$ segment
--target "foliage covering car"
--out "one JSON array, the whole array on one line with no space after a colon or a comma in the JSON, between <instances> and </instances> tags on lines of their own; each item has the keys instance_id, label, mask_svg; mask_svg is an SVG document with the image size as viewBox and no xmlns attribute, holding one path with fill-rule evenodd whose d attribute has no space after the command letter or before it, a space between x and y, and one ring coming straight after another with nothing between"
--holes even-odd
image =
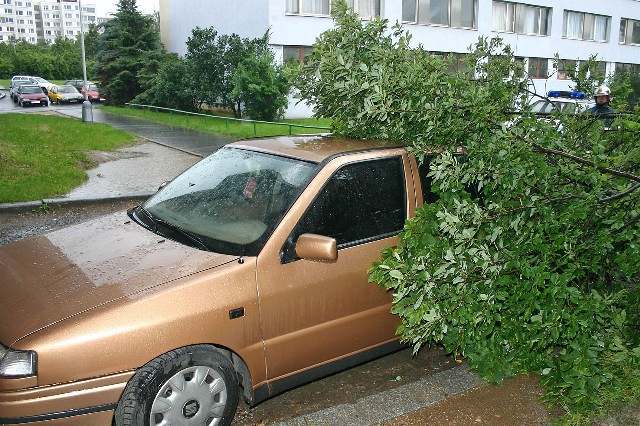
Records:
<instances>
[{"instance_id":1,"label":"foliage covering car","mask_svg":"<svg viewBox=\"0 0 640 426\"><path fill-rule=\"evenodd\" d=\"M391 297L386 291L368 282L367 270L383 249L394 246L407 218L423 203L423 180L429 172L402 148L372 142L307 136L243 141L231 144L201 161L136 208L0 248L1 292L6 296L0 299L0 341L5 345L0 370L0 423L66 418L93 425L230 424L240 395L253 405L288 388L400 348L395 332L399 319L390 313Z\"/></svg>"}]
</instances>

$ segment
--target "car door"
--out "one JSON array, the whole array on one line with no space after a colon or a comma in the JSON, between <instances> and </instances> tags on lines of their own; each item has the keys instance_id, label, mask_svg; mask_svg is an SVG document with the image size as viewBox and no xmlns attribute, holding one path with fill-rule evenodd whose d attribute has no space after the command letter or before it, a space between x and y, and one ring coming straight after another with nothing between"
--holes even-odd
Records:
<instances>
[{"instance_id":1,"label":"car door","mask_svg":"<svg viewBox=\"0 0 640 426\"><path fill-rule=\"evenodd\" d=\"M399 323L397 317L390 313L391 299L389 294L377 286L368 282L368 268L379 258L382 250L397 244L397 235L401 230L407 217L414 214L416 202L408 157L402 148L337 157L323 168L288 213L258 258L257 273L261 322L267 361L267 375L270 380L396 340L395 332ZM298 237L306 232L336 238L338 250L337 262L328 263L300 259L295 256L295 243Z\"/></svg>"}]
</instances>

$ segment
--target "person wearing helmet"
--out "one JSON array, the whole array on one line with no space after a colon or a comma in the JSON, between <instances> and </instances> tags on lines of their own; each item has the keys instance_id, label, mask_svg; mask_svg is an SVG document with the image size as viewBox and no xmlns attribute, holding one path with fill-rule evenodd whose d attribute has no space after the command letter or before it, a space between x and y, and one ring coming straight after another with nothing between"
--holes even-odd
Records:
<instances>
[{"instance_id":1,"label":"person wearing helmet","mask_svg":"<svg viewBox=\"0 0 640 426\"><path fill-rule=\"evenodd\" d=\"M605 127L611 127L614 119L616 111L610 106L611 96L611 92L608 86L602 85L595 90L594 97L596 105L588 111L593 114L597 117L603 120Z\"/></svg>"}]
</instances>

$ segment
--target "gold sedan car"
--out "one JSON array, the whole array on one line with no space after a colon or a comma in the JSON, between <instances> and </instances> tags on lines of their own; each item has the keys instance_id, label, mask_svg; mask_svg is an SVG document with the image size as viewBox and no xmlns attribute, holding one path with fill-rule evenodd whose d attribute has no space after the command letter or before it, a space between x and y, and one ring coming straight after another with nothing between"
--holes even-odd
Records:
<instances>
[{"instance_id":1,"label":"gold sedan car","mask_svg":"<svg viewBox=\"0 0 640 426\"><path fill-rule=\"evenodd\" d=\"M341 140L317 136L258 139L230 144L186 171L137 208L0 247L0 367L0 423L46 425L226 425L232 421L240 396L252 406L289 388L399 349L396 331L399 319L390 313L391 296L368 280L367 270L384 249L395 245L405 222L423 202L422 183L429 172L402 148L364 141Z\"/></svg>"},{"instance_id":2,"label":"gold sedan car","mask_svg":"<svg viewBox=\"0 0 640 426\"><path fill-rule=\"evenodd\" d=\"M47 94L51 103L61 104L66 103L80 103L84 100L84 96L74 87L70 85L57 86L53 85L47 89Z\"/></svg>"}]
</instances>

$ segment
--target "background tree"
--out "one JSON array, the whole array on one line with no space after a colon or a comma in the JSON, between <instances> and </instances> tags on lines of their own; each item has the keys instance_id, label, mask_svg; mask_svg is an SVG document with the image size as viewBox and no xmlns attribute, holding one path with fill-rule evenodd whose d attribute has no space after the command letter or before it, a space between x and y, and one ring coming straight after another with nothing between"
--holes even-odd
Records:
<instances>
[{"instance_id":1,"label":"background tree","mask_svg":"<svg viewBox=\"0 0 640 426\"><path fill-rule=\"evenodd\" d=\"M191 111L197 110L195 98L190 85L188 83L188 66L185 60L174 54L167 54L162 61L160 67L151 69L145 67L140 73L142 85L144 91L132 101L138 103Z\"/></svg>"},{"instance_id":2,"label":"background tree","mask_svg":"<svg viewBox=\"0 0 640 426\"><path fill-rule=\"evenodd\" d=\"M427 168L432 191L431 200L406 225L398 246L385 252L369 273L372 281L393 293L393 312L401 317L400 336L417 349L426 344L439 343L452 353L465 356L471 366L491 381L522 372L539 372L549 399L576 416L590 415L609 403L640 396L640 292L640 118L637 113L618 116L611 130L604 130L602 121L590 115L554 114L541 120L530 111L529 102L534 91L522 67L501 40L480 39L464 60L467 65L454 73L451 62L412 45L410 34L379 19L364 23L340 1L332 7L337 27L320 35L297 83L301 94L315 105L315 114L332 118L337 133L355 138L390 140L404 143ZM523 106L518 116L513 115L514 104ZM581 88L596 82L582 81Z\"/></svg>"},{"instance_id":3,"label":"background tree","mask_svg":"<svg viewBox=\"0 0 640 426\"><path fill-rule=\"evenodd\" d=\"M274 58L272 52L266 52L258 56L251 56L243 60L235 70L232 80L233 85L232 98L238 100L243 109L243 112L253 119L271 121L281 118L288 103L288 95L290 86L282 67L274 64Z\"/></svg>"},{"instance_id":4,"label":"background tree","mask_svg":"<svg viewBox=\"0 0 640 426\"><path fill-rule=\"evenodd\" d=\"M123 104L129 101L142 92L142 86L139 80L139 72L150 62L157 62L161 59L162 53L157 25L152 17L142 15L137 8L136 0L120 0L117 7L117 12L111 20L105 23L104 32L99 38L97 50L96 72L108 100L115 104Z\"/></svg>"},{"instance_id":5,"label":"background tree","mask_svg":"<svg viewBox=\"0 0 640 426\"><path fill-rule=\"evenodd\" d=\"M240 100L233 96L233 74L242 61L249 57L263 54L268 51L268 33L264 37L253 39L243 39L236 34L226 35L219 35L213 27L208 28L195 28L187 41L187 49L186 60L189 66L190 83L193 88L193 92L201 106L205 104L209 106L220 105L233 111L238 118L241 114Z\"/></svg>"}]
</instances>

